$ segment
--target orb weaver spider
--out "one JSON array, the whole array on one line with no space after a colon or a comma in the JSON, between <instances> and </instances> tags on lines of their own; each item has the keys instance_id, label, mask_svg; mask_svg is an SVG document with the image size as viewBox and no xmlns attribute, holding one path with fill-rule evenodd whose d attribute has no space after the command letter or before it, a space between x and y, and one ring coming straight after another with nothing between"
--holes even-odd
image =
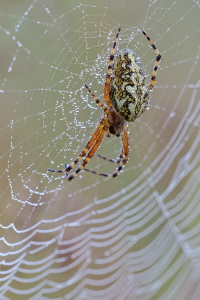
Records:
<instances>
[{"instance_id":1,"label":"orb weaver spider","mask_svg":"<svg viewBox=\"0 0 200 300\"><path fill-rule=\"evenodd\" d=\"M126 49L121 50L115 56L115 51L121 29L120 27L114 39L113 45L111 49L106 77L104 89L104 95L105 105L95 96L89 87L85 85L86 88L97 105L104 111L104 115L84 148L76 159L71 164L65 164L64 169L60 170L48 169L48 171L62 173L62 172L66 173L66 178L70 181L83 169L94 174L112 178L117 177L123 167L127 163L129 156L129 145L128 122L133 122L136 118L140 117L143 112L147 110L149 102L149 93L153 88L156 82L157 71L161 60L161 55L155 45L147 34L143 30L142 32L149 42L155 53L156 57L155 63L151 77L151 81L148 86L145 80L146 78L139 58L132 50ZM98 156L108 161L114 162L118 164L116 170L111 174L106 174L86 169L85 167L97 151L100 146L105 135L109 136L114 135L118 137L121 137L122 147L121 151L117 159L109 159L103 156L99 155ZM79 167L70 175L67 173L80 163Z\"/></svg>"}]
</instances>

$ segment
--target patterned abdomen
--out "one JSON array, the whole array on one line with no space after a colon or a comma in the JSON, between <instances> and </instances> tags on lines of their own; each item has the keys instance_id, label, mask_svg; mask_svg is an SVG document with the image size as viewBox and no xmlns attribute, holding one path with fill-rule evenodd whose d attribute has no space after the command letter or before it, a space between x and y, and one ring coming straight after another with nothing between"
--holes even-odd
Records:
<instances>
[{"instance_id":1,"label":"patterned abdomen","mask_svg":"<svg viewBox=\"0 0 200 300\"><path fill-rule=\"evenodd\" d=\"M145 78L146 78L141 65L140 60L133 51L125 49L115 55L111 79L110 94L110 100L114 108L120 115L124 119L129 122L133 122L137 118L147 109L148 105L148 87L146 83Z\"/></svg>"}]
</instances>

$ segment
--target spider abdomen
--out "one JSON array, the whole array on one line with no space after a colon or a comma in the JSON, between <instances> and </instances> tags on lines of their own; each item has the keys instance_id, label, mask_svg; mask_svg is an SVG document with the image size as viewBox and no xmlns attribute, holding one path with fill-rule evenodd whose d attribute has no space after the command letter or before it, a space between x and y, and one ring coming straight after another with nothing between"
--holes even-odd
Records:
<instances>
[{"instance_id":1,"label":"spider abdomen","mask_svg":"<svg viewBox=\"0 0 200 300\"><path fill-rule=\"evenodd\" d=\"M110 91L110 100L114 108L120 115L124 119L129 122L133 122L137 118L147 109L149 101L148 100L148 87L145 80L146 78L139 59L134 52L130 50L125 49L117 53L115 57L112 71Z\"/></svg>"}]
</instances>

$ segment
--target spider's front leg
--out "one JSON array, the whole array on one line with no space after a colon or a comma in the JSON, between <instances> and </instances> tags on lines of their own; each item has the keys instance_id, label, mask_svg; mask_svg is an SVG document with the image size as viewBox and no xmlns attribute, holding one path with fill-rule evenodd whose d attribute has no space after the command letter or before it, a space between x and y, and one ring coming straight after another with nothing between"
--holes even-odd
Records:
<instances>
[{"instance_id":1,"label":"spider's front leg","mask_svg":"<svg viewBox=\"0 0 200 300\"><path fill-rule=\"evenodd\" d=\"M95 140L92 146L89 150L86 156L83 160L79 167L70 175L66 174L67 179L70 181L83 169L84 169L85 165L89 162L94 155L98 149L109 127L108 119L106 118L107 117L103 118L97 128L98 129L102 123L103 126L98 135L96 135L93 132L93 136L95 135Z\"/></svg>"},{"instance_id":2,"label":"spider's front leg","mask_svg":"<svg viewBox=\"0 0 200 300\"><path fill-rule=\"evenodd\" d=\"M90 139L86 145L84 149L74 161L70 164L65 164L65 168L61 170L48 169L48 171L60 173L66 173L66 176L69 181L71 181L84 167L87 164L98 149L109 127L108 118L104 117L100 122L99 124L93 133ZM82 158L83 160L79 167L75 172L68 176L68 172L74 168L81 160Z\"/></svg>"},{"instance_id":3,"label":"spider's front leg","mask_svg":"<svg viewBox=\"0 0 200 300\"><path fill-rule=\"evenodd\" d=\"M120 154L117 159L107 159L106 157L99 155L98 156L108 161L115 162L119 164L115 171L111 174L107 174L98 172L84 168L84 170L94 174L99 175L106 177L113 178L117 177L122 170L124 166L128 161L129 153L129 142L128 129L128 125L125 125L124 131L123 132L121 136L122 144L122 149Z\"/></svg>"}]
</instances>

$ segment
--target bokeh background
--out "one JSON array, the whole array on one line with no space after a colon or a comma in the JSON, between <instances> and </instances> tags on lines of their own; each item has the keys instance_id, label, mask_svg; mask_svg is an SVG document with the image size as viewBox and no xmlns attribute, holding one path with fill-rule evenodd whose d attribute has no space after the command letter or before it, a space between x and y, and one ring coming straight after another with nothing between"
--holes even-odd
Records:
<instances>
[{"instance_id":1,"label":"bokeh background","mask_svg":"<svg viewBox=\"0 0 200 300\"><path fill-rule=\"evenodd\" d=\"M0 203L1 207L0 228L0 257L1 299L196 299L200 298L199 229L200 198L199 179L199 88L200 84L199 67L199 27L200 5L199 1L99 1L33 1L1 1L0 92L1 109L0 130ZM130 126L130 160L120 176L113 180L83 172L69 183L62 174L48 173L47 168L59 169L77 157L86 144L102 114L85 89L83 84L88 84L101 100L109 52L119 25L122 29L118 49L129 48L134 50L141 59L149 80L156 56L140 31L145 29L162 54L156 87L151 94L150 110ZM119 138L106 138L98 153L111 158L117 157L120 149ZM116 166L95 156L88 165L90 169L110 173Z\"/></svg>"}]
</instances>

